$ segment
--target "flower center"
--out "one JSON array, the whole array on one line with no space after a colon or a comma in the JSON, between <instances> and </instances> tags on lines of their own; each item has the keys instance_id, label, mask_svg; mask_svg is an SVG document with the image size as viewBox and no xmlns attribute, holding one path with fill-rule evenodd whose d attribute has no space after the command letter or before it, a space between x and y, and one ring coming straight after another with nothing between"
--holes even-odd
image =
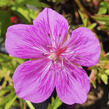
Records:
<instances>
[{"instance_id":1,"label":"flower center","mask_svg":"<svg viewBox=\"0 0 109 109\"><path fill-rule=\"evenodd\" d=\"M50 53L51 54L47 57L50 59L54 60L54 61L58 60L60 56L67 48L68 47L62 47L64 48L60 48L56 50L55 51Z\"/></svg>"},{"instance_id":2,"label":"flower center","mask_svg":"<svg viewBox=\"0 0 109 109\"><path fill-rule=\"evenodd\" d=\"M50 56L47 57L54 60L56 59L56 54L55 53L51 53Z\"/></svg>"}]
</instances>

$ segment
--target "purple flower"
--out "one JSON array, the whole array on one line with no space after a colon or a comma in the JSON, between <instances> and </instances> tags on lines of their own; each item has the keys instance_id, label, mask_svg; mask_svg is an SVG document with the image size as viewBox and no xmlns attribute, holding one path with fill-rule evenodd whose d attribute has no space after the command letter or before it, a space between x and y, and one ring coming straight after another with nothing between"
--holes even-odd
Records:
<instances>
[{"instance_id":1,"label":"purple flower","mask_svg":"<svg viewBox=\"0 0 109 109\"><path fill-rule=\"evenodd\" d=\"M45 8L37 17L33 22L33 25L20 24L14 25L9 27L6 34L6 38L5 47L9 54L15 57L27 59L31 59L30 60L18 66L14 73L13 79L14 85L14 87L18 96L19 97L25 99L23 100L28 100L35 103L43 102L45 100L49 98L55 88L56 88L57 94L61 101L67 104L82 103L86 102L88 92L89 92L90 87L89 83L89 79L86 73L82 67L80 66L84 66L89 67L94 65L98 62L100 54L100 46L99 42L95 36L93 32L92 33L89 29L82 27L78 28L71 32L71 34L68 34L68 23L66 19L64 17L53 10L49 8Z\"/></svg>"}]
</instances>

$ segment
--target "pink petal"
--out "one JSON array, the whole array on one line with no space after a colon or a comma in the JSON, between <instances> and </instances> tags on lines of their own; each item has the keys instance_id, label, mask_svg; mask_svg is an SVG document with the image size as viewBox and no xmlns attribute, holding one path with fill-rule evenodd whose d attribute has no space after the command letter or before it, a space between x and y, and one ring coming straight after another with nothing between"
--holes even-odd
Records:
<instances>
[{"instance_id":1,"label":"pink petal","mask_svg":"<svg viewBox=\"0 0 109 109\"><path fill-rule=\"evenodd\" d=\"M47 47L49 44L48 40L42 37L39 37L43 34L40 33L39 35L38 30L40 28L36 27L32 26L33 25L18 24L16 25L10 26L7 31L6 36L5 47L9 54L11 54L13 56L21 58L36 58L43 57L44 53L48 52L47 51Z\"/></svg>"},{"instance_id":2,"label":"pink petal","mask_svg":"<svg viewBox=\"0 0 109 109\"><path fill-rule=\"evenodd\" d=\"M17 96L25 100L28 100L35 103L43 102L44 100L48 99L48 98L51 94L54 89L55 85L55 79L54 75L55 76L54 72L52 72L51 67L51 61L50 61L46 59L41 59L33 61L28 61L22 64L18 67L14 73L13 79L14 85L15 90L17 94Z\"/></svg>"},{"instance_id":3,"label":"pink petal","mask_svg":"<svg viewBox=\"0 0 109 109\"><path fill-rule=\"evenodd\" d=\"M66 51L67 59L74 63L84 66L88 66L86 67L92 66L96 64L97 64L98 60L99 60L100 52L100 44L98 40L95 36L93 32L86 28L82 27L78 28L73 31L72 32L70 37L69 35L68 42L67 40L66 44L68 48Z\"/></svg>"},{"instance_id":4,"label":"pink petal","mask_svg":"<svg viewBox=\"0 0 109 109\"><path fill-rule=\"evenodd\" d=\"M81 68L74 65L67 63L69 62L64 62L64 64L63 68L59 71L57 73L56 84L56 88L58 96L64 103L69 104L79 103L80 104L84 103L86 101L88 92L90 88L89 81L89 79L85 71ZM58 66L60 66L59 64Z\"/></svg>"},{"instance_id":5,"label":"pink petal","mask_svg":"<svg viewBox=\"0 0 109 109\"><path fill-rule=\"evenodd\" d=\"M48 34L49 37L51 37L52 47L57 47L61 46L61 45L65 39L66 36L68 31L68 24L66 19L61 15L55 11L49 8L45 8L37 17L34 21L33 24L34 22L34 26L35 24L37 28L37 25L42 33L43 30L46 34Z\"/></svg>"}]
</instances>

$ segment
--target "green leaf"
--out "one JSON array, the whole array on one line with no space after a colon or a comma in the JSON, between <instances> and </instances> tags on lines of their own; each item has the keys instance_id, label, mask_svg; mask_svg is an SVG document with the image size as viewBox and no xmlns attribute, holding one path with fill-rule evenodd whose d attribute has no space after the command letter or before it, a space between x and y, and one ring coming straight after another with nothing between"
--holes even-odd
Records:
<instances>
[{"instance_id":1,"label":"green leaf","mask_svg":"<svg viewBox=\"0 0 109 109\"><path fill-rule=\"evenodd\" d=\"M35 108L32 104L31 102L27 101L26 102L27 104L30 109L35 109Z\"/></svg>"},{"instance_id":2,"label":"green leaf","mask_svg":"<svg viewBox=\"0 0 109 109\"><path fill-rule=\"evenodd\" d=\"M93 23L89 25L88 27L91 31L97 24L95 23Z\"/></svg>"},{"instance_id":3,"label":"green leaf","mask_svg":"<svg viewBox=\"0 0 109 109\"><path fill-rule=\"evenodd\" d=\"M107 10L107 8L105 7L101 7L98 12L97 14L99 15L106 14Z\"/></svg>"},{"instance_id":4,"label":"green leaf","mask_svg":"<svg viewBox=\"0 0 109 109\"><path fill-rule=\"evenodd\" d=\"M109 3L105 1L101 1L100 3L99 10L97 14L99 15L106 14L107 10L108 12L109 7Z\"/></svg>"},{"instance_id":5,"label":"green leaf","mask_svg":"<svg viewBox=\"0 0 109 109\"><path fill-rule=\"evenodd\" d=\"M8 103L7 102L4 109L9 109L12 105L15 100L16 100L17 96L15 96L12 98L11 99Z\"/></svg>"},{"instance_id":6,"label":"green leaf","mask_svg":"<svg viewBox=\"0 0 109 109\"><path fill-rule=\"evenodd\" d=\"M109 69L107 69L106 71L105 69L105 74L109 76Z\"/></svg>"},{"instance_id":7,"label":"green leaf","mask_svg":"<svg viewBox=\"0 0 109 109\"><path fill-rule=\"evenodd\" d=\"M14 6L11 8L13 12L14 10L16 14L17 11L17 15L22 19L24 19L22 20L26 23L32 23L32 20L35 19L38 14L38 11L26 8L26 7L21 6L17 7L19 6Z\"/></svg>"},{"instance_id":8,"label":"green leaf","mask_svg":"<svg viewBox=\"0 0 109 109\"><path fill-rule=\"evenodd\" d=\"M62 2L62 0L52 0L54 3L58 4Z\"/></svg>"},{"instance_id":9,"label":"green leaf","mask_svg":"<svg viewBox=\"0 0 109 109\"><path fill-rule=\"evenodd\" d=\"M104 44L100 43L101 48L100 59L101 60L103 60L103 45Z\"/></svg>"},{"instance_id":10,"label":"green leaf","mask_svg":"<svg viewBox=\"0 0 109 109\"><path fill-rule=\"evenodd\" d=\"M0 91L0 97L6 95L4 94L10 91L13 91L13 89L14 91L13 86L8 86L4 88L1 88Z\"/></svg>"},{"instance_id":11,"label":"green leaf","mask_svg":"<svg viewBox=\"0 0 109 109\"><path fill-rule=\"evenodd\" d=\"M24 99L19 99L20 103L20 105L21 109L25 108L23 107L26 106L26 101L22 100Z\"/></svg>"},{"instance_id":12,"label":"green leaf","mask_svg":"<svg viewBox=\"0 0 109 109\"><path fill-rule=\"evenodd\" d=\"M0 7L10 6L12 4L12 0L0 0Z\"/></svg>"},{"instance_id":13,"label":"green leaf","mask_svg":"<svg viewBox=\"0 0 109 109\"><path fill-rule=\"evenodd\" d=\"M11 99L11 98L15 97L15 92L14 91L12 92L7 95L0 97L0 107L5 106L7 102L8 103Z\"/></svg>"},{"instance_id":14,"label":"green leaf","mask_svg":"<svg viewBox=\"0 0 109 109\"><path fill-rule=\"evenodd\" d=\"M14 7L15 5L18 6L24 6L29 4L30 5L38 7L36 8L48 7L48 5L44 3L39 1L40 0L15 0L15 2Z\"/></svg>"},{"instance_id":15,"label":"green leaf","mask_svg":"<svg viewBox=\"0 0 109 109\"><path fill-rule=\"evenodd\" d=\"M102 30L106 32L109 32L109 26L107 25L101 25L97 27L98 30Z\"/></svg>"},{"instance_id":16,"label":"green leaf","mask_svg":"<svg viewBox=\"0 0 109 109\"><path fill-rule=\"evenodd\" d=\"M103 25L109 25L109 15L95 15L97 16L92 16L93 20L94 19L99 23Z\"/></svg>"},{"instance_id":17,"label":"green leaf","mask_svg":"<svg viewBox=\"0 0 109 109\"><path fill-rule=\"evenodd\" d=\"M108 76L105 74L101 74L101 79L107 86L108 82Z\"/></svg>"},{"instance_id":18,"label":"green leaf","mask_svg":"<svg viewBox=\"0 0 109 109\"><path fill-rule=\"evenodd\" d=\"M38 7L36 8L48 7L48 5L39 1L40 0L27 0L29 1L25 0L27 5L28 4Z\"/></svg>"},{"instance_id":19,"label":"green leaf","mask_svg":"<svg viewBox=\"0 0 109 109\"><path fill-rule=\"evenodd\" d=\"M12 83L12 79L9 75L9 74L4 71L7 71L5 68L1 70L4 70L2 71L0 71L0 77L5 79L7 81Z\"/></svg>"},{"instance_id":20,"label":"green leaf","mask_svg":"<svg viewBox=\"0 0 109 109\"><path fill-rule=\"evenodd\" d=\"M47 109L58 109L59 105L60 107L62 103L58 97L57 96L55 100L52 96L52 102L53 103L49 104Z\"/></svg>"},{"instance_id":21,"label":"green leaf","mask_svg":"<svg viewBox=\"0 0 109 109\"><path fill-rule=\"evenodd\" d=\"M16 58L0 53L0 78L4 78L4 82L3 80L4 84L3 88L5 86L5 82L9 82L9 86L10 85L14 82L12 82L12 78L11 78L13 73L18 65L24 62L26 60L22 59Z\"/></svg>"},{"instance_id":22,"label":"green leaf","mask_svg":"<svg viewBox=\"0 0 109 109\"><path fill-rule=\"evenodd\" d=\"M87 22L88 24L87 18L85 18L85 16L80 10L79 12L80 16L83 23L84 27L87 27Z\"/></svg>"},{"instance_id":23,"label":"green leaf","mask_svg":"<svg viewBox=\"0 0 109 109\"><path fill-rule=\"evenodd\" d=\"M0 35L1 37L2 29L2 23L0 21Z\"/></svg>"},{"instance_id":24,"label":"green leaf","mask_svg":"<svg viewBox=\"0 0 109 109\"><path fill-rule=\"evenodd\" d=\"M1 10L0 13L0 38L1 36L4 40L5 36L4 38L7 28L7 27L11 25L10 18L11 16L9 12L7 11L5 11Z\"/></svg>"}]
</instances>

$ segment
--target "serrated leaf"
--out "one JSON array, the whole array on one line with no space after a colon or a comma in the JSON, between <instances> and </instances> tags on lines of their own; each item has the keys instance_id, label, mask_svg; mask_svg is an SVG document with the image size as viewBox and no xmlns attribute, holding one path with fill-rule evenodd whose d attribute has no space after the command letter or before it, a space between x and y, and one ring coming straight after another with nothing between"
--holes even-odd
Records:
<instances>
[{"instance_id":1,"label":"serrated leaf","mask_svg":"<svg viewBox=\"0 0 109 109\"><path fill-rule=\"evenodd\" d=\"M49 104L47 109L58 109L59 105L60 107L62 103L58 97L57 96L55 100L52 96L52 102L53 103Z\"/></svg>"}]
</instances>

